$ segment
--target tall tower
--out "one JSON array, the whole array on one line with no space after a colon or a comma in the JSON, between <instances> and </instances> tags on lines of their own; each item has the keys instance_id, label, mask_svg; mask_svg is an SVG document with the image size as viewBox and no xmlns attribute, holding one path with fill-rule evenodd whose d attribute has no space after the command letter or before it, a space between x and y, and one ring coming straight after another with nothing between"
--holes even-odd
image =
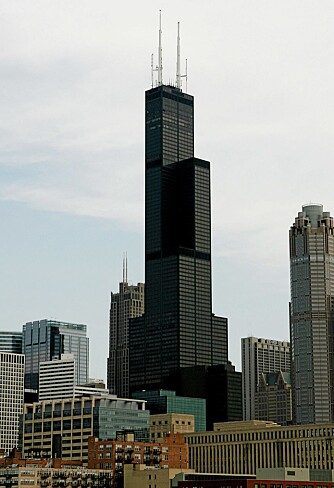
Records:
<instances>
[{"instance_id":1,"label":"tall tower","mask_svg":"<svg viewBox=\"0 0 334 488\"><path fill-rule=\"evenodd\" d=\"M164 85L162 83L147 91L145 97L145 174L146 178L145 203L145 316L130 321L130 390L154 388L160 388L170 372L176 369L199 365L208 366L227 362L227 320L212 315L211 268L211 215L210 192L210 162L194 158L194 100L192 96L183 92L179 86ZM158 70L161 76L161 65Z\"/></svg>"},{"instance_id":2,"label":"tall tower","mask_svg":"<svg viewBox=\"0 0 334 488\"><path fill-rule=\"evenodd\" d=\"M144 292L145 286L142 282L135 285L129 285L127 281L127 266L126 259L123 263L123 280L119 285L119 293L111 293L110 314L109 343L109 356L107 360L107 387L113 393L122 398L129 398L129 319L143 315L144 311Z\"/></svg>"},{"instance_id":3,"label":"tall tower","mask_svg":"<svg viewBox=\"0 0 334 488\"><path fill-rule=\"evenodd\" d=\"M334 327L333 307L334 287L334 222L329 212L323 212L323 205L311 204L303 206L290 230L290 266L291 288L290 325L292 359L292 378L294 398L294 408L295 422L299 424L307 423L334 422L334 349L333 345Z\"/></svg>"}]
</instances>

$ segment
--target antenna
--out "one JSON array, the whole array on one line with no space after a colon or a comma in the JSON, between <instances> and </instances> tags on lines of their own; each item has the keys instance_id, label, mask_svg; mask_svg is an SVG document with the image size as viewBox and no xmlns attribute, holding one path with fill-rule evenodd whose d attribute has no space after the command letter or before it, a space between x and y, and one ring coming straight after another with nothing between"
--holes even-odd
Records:
<instances>
[{"instance_id":1,"label":"antenna","mask_svg":"<svg viewBox=\"0 0 334 488\"><path fill-rule=\"evenodd\" d=\"M157 68L158 74L158 85L162 85L162 37L161 18L161 10L159 10L159 39L158 58L158 64Z\"/></svg>"},{"instance_id":2,"label":"antenna","mask_svg":"<svg viewBox=\"0 0 334 488\"><path fill-rule=\"evenodd\" d=\"M177 54L176 73L176 86L177 88L181 89L181 83L180 64L180 22L178 22L177 25Z\"/></svg>"},{"instance_id":3,"label":"antenna","mask_svg":"<svg viewBox=\"0 0 334 488\"><path fill-rule=\"evenodd\" d=\"M127 283L127 252L123 253L123 284L126 283Z\"/></svg>"},{"instance_id":4,"label":"antenna","mask_svg":"<svg viewBox=\"0 0 334 488\"><path fill-rule=\"evenodd\" d=\"M153 89L154 81L154 70L155 72L153 65L154 67L154 56L152 52L151 57L151 86Z\"/></svg>"}]
</instances>

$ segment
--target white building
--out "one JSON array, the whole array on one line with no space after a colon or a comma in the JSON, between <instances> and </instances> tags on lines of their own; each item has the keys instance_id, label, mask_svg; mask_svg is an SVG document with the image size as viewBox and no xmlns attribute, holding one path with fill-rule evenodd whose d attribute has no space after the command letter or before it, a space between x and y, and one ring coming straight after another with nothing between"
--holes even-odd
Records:
<instances>
[{"instance_id":1,"label":"white building","mask_svg":"<svg viewBox=\"0 0 334 488\"><path fill-rule=\"evenodd\" d=\"M19 416L23 413L24 393L24 355L7 352L0 352L0 449L4 449L6 453L18 445L19 427Z\"/></svg>"},{"instance_id":2,"label":"white building","mask_svg":"<svg viewBox=\"0 0 334 488\"><path fill-rule=\"evenodd\" d=\"M40 362L39 369L39 401L67 398L73 398L75 390L76 366L75 358L73 354L62 354L60 359L54 359L51 361L46 361Z\"/></svg>"},{"instance_id":3,"label":"white building","mask_svg":"<svg viewBox=\"0 0 334 488\"><path fill-rule=\"evenodd\" d=\"M255 393L262 373L286 372L290 372L290 343L267 339L253 337L241 338L242 375L243 418L245 420L251 420L255 419Z\"/></svg>"}]
</instances>

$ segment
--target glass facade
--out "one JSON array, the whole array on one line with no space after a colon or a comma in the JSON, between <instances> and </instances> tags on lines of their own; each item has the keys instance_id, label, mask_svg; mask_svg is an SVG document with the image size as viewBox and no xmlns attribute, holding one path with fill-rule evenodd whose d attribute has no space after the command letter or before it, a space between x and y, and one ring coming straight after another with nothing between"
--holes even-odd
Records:
<instances>
[{"instance_id":1,"label":"glass facade","mask_svg":"<svg viewBox=\"0 0 334 488\"><path fill-rule=\"evenodd\" d=\"M50 361L55 357L60 358L63 353L73 354L76 362L76 384L87 384L89 376L89 340L86 335L87 330L87 326L83 324L77 324L48 320L41 320L39 321L29 322L23 325L23 352L25 355L25 388L30 389L38 389L38 384L39 364L43 361Z\"/></svg>"},{"instance_id":2,"label":"glass facade","mask_svg":"<svg viewBox=\"0 0 334 488\"><path fill-rule=\"evenodd\" d=\"M0 331L0 351L5 351L20 354L22 353L22 332Z\"/></svg>"},{"instance_id":3,"label":"glass facade","mask_svg":"<svg viewBox=\"0 0 334 488\"><path fill-rule=\"evenodd\" d=\"M130 320L130 391L160 387L171 371L181 367L227 363L227 322L212 315L211 279L211 216L210 193L210 162L194 158L194 104L193 97L174 87L161 85L146 92L146 140L145 243L145 317Z\"/></svg>"},{"instance_id":4,"label":"glass facade","mask_svg":"<svg viewBox=\"0 0 334 488\"><path fill-rule=\"evenodd\" d=\"M292 361L292 377L294 400L294 414L296 423L329 422L334 422L334 317L333 312L334 300L334 222L329 212L323 212L323 205L305 205L299 214L290 230L290 267L291 289L290 324Z\"/></svg>"}]
</instances>

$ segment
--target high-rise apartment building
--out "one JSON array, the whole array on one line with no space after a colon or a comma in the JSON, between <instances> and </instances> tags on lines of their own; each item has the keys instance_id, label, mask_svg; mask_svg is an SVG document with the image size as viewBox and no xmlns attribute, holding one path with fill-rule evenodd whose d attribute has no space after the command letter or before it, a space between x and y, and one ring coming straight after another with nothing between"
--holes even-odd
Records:
<instances>
[{"instance_id":1,"label":"high-rise apartment building","mask_svg":"<svg viewBox=\"0 0 334 488\"><path fill-rule=\"evenodd\" d=\"M211 215L210 192L210 162L194 158L194 98L177 87L160 84L146 92L146 124L145 147L146 173L145 208L145 316L130 321L130 391L160 388L172 370L199 365L207 366L227 363L227 319L212 315L211 265Z\"/></svg>"},{"instance_id":2,"label":"high-rise apartment building","mask_svg":"<svg viewBox=\"0 0 334 488\"><path fill-rule=\"evenodd\" d=\"M14 353L18 354L22 354L22 332L2 331L0 331L0 351L5 351Z\"/></svg>"},{"instance_id":3,"label":"high-rise apartment building","mask_svg":"<svg viewBox=\"0 0 334 488\"><path fill-rule=\"evenodd\" d=\"M318 422L334 422L334 316L333 311L334 299L334 221L329 212L323 212L323 205L311 204L303 206L290 230L290 266L291 288L290 325L292 358L292 379L295 422L299 424Z\"/></svg>"},{"instance_id":4,"label":"high-rise apartment building","mask_svg":"<svg viewBox=\"0 0 334 488\"><path fill-rule=\"evenodd\" d=\"M144 294L145 286L142 282L135 285L129 285L127 281L126 261L123 265L123 280L119 285L119 293L111 293L110 316L109 341L109 356L107 362L107 386L110 391L120 397L125 398L129 397L129 319L143 315L144 311Z\"/></svg>"},{"instance_id":5,"label":"high-rise apartment building","mask_svg":"<svg viewBox=\"0 0 334 488\"><path fill-rule=\"evenodd\" d=\"M254 337L241 338L242 377L243 417L244 420L251 420L255 419L255 395L260 379L261 373L290 372L290 346L289 342L283 341L279 341Z\"/></svg>"},{"instance_id":6,"label":"high-rise apartment building","mask_svg":"<svg viewBox=\"0 0 334 488\"><path fill-rule=\"evenodd\" d=\"M24 392L24 355L7 352L0 352L0 450L3 449L7 455L13 448L18 446L19 434L19 424L20 416L23 412Z\"/></svg>"},{"instance_id":7,"label":"high-rise apartment building","mask_svg":"<svg viewBox=\"0 0 334 488\"><path fill-rule=\"evenodd\" d=\"M73 354L76 362L76 384L87 384L89 376L89 340L87 337L87 326L83 324L76 324L44 319L39 321L29 322L23 325L23 352L25 356L26 369L25 372L25 388L38 390L39 366L40 362L45 361L49 361L55 358L60 358L63 353Z\"/></svg>"}]
</instances>

